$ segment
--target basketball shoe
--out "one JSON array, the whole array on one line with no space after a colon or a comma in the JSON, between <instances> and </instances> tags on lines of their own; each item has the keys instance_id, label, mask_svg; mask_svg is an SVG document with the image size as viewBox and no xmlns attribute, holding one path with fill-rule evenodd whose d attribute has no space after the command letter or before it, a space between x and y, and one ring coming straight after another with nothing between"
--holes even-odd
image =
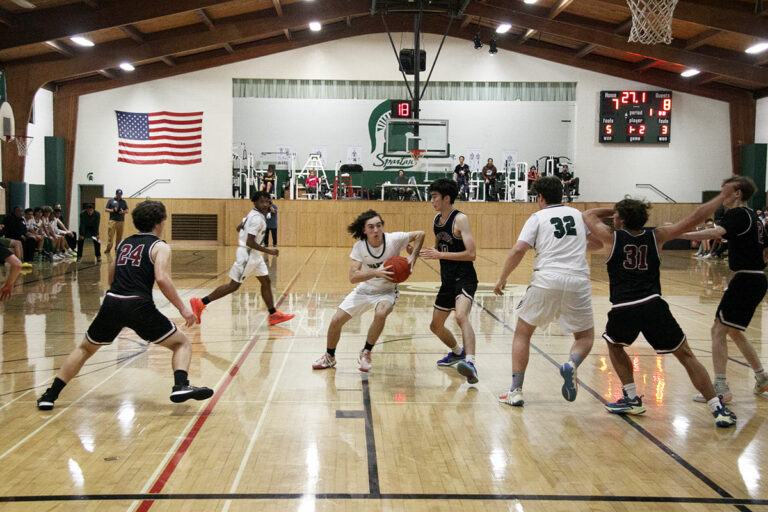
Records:
<instances>
[{"instance_id":1,"label":"basketball shoe","mask_svg":"<svg viewBox=\"0 0 768 512\"><path fill-rule=\"evenodd\" d=\"M312 368L316 370L326 369L335 367L336 363L335 357L332 356L326 352L319 358L313 363Z\"/></svg>"},{"instance_id":2,"label":"basketball shoe","mask_svg":"<svg viewBox=\"0 0 768 512\"><path fill-rule=\"evenodd\" d=\"M723 428L727 428L732 426L736 424L737 416L725 406L721 399L720 406L712 413L715 419L715 423L717 427Z\"/></svg>"},{"instance_id":3,"label":"basketball shoe","mask_svg":"<svg viewBox=\"0 0 768 512\"><path fill-rule=\"evenodd\" d=\"M574 401L576 397L578 389L577 373L577 369L571 361L568 361L560 366L560 375L564 378L564 383L561 390L563 397L568 401Z\"/></svg>"},{"instance_id":4,"label":"basketball shoe","mask_svg":"<svg viewBox=\"0 0 768 512\"><path fill-rule=\"evenodd\" d=\"M637 396L636 398L630 399L624 391L624 396L620 399L613 403L609 403L605 404L605 408L611 413L616 414L630 414L637 415L645 413L646 410L642 403L642 396Z\"/></svg>"},{"instance_id":5,"label":"basketball shoe","mask_svg":"<svg viewBox=\"0 0 768 512\"><path fill-rule=\"evenodd\" d=\"M451 350L447 355L441 359L437 361L437 366L452 366L465 358L465 351L463 347L461 353L458 355Z\"/></svg>"},{"instance_id":6,"label":"basketball shoe","mask_svg":"<svg viewBox=\"0 0 768 512\"><path fill-rule=\"evenodd\" d=\"M371 352L364 349L360 351L358 358L359 370L366 373L370 371L372 367Z\"/></svg>"},{"instance_id":7,"label":"basketball shoe","mask_svg":"<svg viewBox=\"0 0 768 512\"><path fill-rule=\"evenodd\" d=\"M197 323L200 324L201 322L201 314L206 309L206 305L202 303L202 299L197 297L193 297L195 298L190 299L190 306L197 319Z\"/></svg>"},{"instance_id":8,"label":"basketball shoe","mask_svg":"<svg viewBox=\"0 0 768 512\"><path fill-rule=\"evenodd\" d=\"M54 397L51 393L49 388L43 394L37 401L37 406L39 410L43 410L45 411L54 409L54 403L57 397Z\"/></svg>"},{"instance_id":9,"label":"basketball shoe","mask_svg":"<svg viewBox=\"0 0 768 512\"><path fill-rule=\"evenodd\" d=\"M476 384L479 380L477 371L473 362L463 360L458 363L457 368L458 373L465 377L466 377L468 384Z\"/></svg>"},{"instance_id":10,"label":"basketball shoe","mask_svg":"<svg viewBox=\"0 0 768 512\"><path fill-rule=\"evenodd\" d=\"M720 383L716 381L713 384L715 395L720 397L722 403L730 403L733 398L732 394L727 383ZM702 403L708 402L700 392L693 397L694 401Z\"/></svg>"},{"instance_id":11,"label":"basketball shoe","mask_svg":"<svg viewBox=\"0 0 768 512\"><path fill-rule=\"evenodd\" d=\"M171 395L170 396L170 400L175 403L180 403L190 399L201 400L210 398L213 394L213 390L206 387L197 387L187 384L185 385L177 385L173 386Z\"/></svg>"},{"instance_id":12,"label":"basketball shoe","mask_svg":"<svg viewBox=\"0 0 768 512\"><path fill-rule=\"evenodd\" d=\"M765 372L755 375L756 382L754 388L754 394L761 394L768 391L768 375Z\"/></svg>"},{"instance_id":13,"label":"basketball shoe","mask_svg":"<svg viewBox=\"0 0 768 512\"><path fill-rule=\"evenodd\" d=\"M275 325L292 319L296 315L292 314L285 314L276 309L275 313L269 314L269 325Z\"/></svg>"},{"instance_id":14,"label":"basketball shoe","mask_svg":"<svg viewBox=\"0 0 768 512\"><path fill-rule=\"evenodd\" d=\"M518 389L508 391L498 397L499 402L504 403L508 405L519 407L524 405L523 393L521 388L516 388Z\"/></svg>"}]
</instances>

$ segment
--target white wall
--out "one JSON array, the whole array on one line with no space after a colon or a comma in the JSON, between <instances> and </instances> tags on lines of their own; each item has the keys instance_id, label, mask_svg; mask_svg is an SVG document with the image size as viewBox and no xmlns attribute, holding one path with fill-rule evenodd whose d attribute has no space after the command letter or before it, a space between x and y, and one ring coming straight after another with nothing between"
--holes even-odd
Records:
<instances>
[{"instance_id":1,"label":"white wall","mask_svg":"<svg viewBox=\"0 0 768 512\"><path fill-rule=\"evenodd\" d=\"M172 185L160 185L149 193L156 197L230 197L233 115L232 78L340 79L359 80L397 80L401 78L386 34L376 34L336 41L183 75L87 95L80 98L73 187L86 182L86 173L94 171L94 184L104 184L106 192L121 186L128 195L155 178L172 178ZM602 145L597 142L599 90L654 89L648 85L612 77L501 50L494 56L473 49L470 41L448 38L431 80L530 81L577 81L573 151L577 172L582 180L582 200L614 201L628 193L658 200L651 192L636 190L635 183L652 183L678 201L701 201L701 190L716 189L731 167L728 103L676 92L673 99L672 136L670 145ZM189 166L133 166L116 162L117 131L114 113L115 109L143 112L158 110L203 110L203 163ZM427 35L425 39L430 64L439 43L439 37ZM281 125L281 117L255 120L273 127ZM331 126L345 121L334 116L324 120ZM468 147L464 141L452 140L454 148ZM292 145L316 143L298 140ZM517 149L523 154L527 148L505 148ZM347 141L338 141L345 148Z\"/></svg>"},{"instance_id":2,"label":"white wall","mask_svg":"<svg viewBox=\"0 0 768 512\"><path fill-rule=\"evenodd\" d=\"M755 142L758 143L768 143L768 97L757 100L756 111L756 119Z\"/></svg>"},{"instance_id":3,"label":"white wall","mask_svg":"<svg viewBox=\"0 0 768 512\"><path fill-rule=\"evenodd\" d=\"M44 137L49 136L53 136L53 93L45 89L39 89L36 94L34 100L34 123L27 124L27 136L34 137L28 151L25 163L24 181L30 184L45 184L45 144Z\"/></svg>"}]
</instances>

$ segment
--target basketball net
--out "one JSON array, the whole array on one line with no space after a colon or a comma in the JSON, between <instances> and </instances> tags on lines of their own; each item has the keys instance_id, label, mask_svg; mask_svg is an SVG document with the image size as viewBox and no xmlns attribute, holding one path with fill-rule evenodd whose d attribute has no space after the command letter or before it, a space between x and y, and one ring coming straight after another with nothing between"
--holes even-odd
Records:
<instances>
[{"instance_id":1,"label":"basketball net","mask_svg":"<svg viewBox=\"0 0 768 512\"><path fill-rule=\"evenodd\" d=\"M427 150L419 149L412 149L408 151L410 152L414 160L414 163L418 163L421 157L425 152Z\"/></svg>"},{"instance_id":2,"label":"basketball net","mask_svg":"<svg viewBox=\"0 0 768 512\"><path fill-rule=\"evenodd\" d=\"M33 137L25 136L16 136L14 140L15 140L17 146L18 156L27 156L28 149L32 142Z\"/></svg>"},{"instance_id":3,"label":"basketball net","mask_svg":"<svg viewBox=\"0 0 768 512\"><path fill-rule=\"evenodd\" d=\"M626 0L632 14L632 26L628 41L650 44L664 43L669 45L672 41L672 26L673 12L679 0Z\"/></svg>"}]
</instances>

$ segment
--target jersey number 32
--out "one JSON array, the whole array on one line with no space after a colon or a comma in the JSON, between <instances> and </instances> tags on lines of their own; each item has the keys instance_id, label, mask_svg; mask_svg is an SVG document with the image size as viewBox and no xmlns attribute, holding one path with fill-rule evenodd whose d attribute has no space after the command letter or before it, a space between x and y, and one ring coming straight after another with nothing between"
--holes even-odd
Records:
<instances>
[{"instance_id":1,"label":"jersey number 32","mask_svg":"<svg viewBox=\"0 0 768 512\"><path fill-rule=\"evenodd\" d=\"M571 216L566 216L561 219L557 217L550 218L550 223L554 225L555 229L554 234L555 238L560 239L567 235L568 236L576 236L577 232L575 226L575 219Z\"/></svg>"}]
</instances>

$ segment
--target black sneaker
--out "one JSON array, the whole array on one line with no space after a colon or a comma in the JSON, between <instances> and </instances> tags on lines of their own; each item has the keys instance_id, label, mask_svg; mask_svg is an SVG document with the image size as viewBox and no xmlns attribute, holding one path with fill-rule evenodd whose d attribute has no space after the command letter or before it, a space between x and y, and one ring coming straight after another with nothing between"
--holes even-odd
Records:
<instances>
[{"instance_id":1,"label":"black sneaker","mask_svg":"<svg viewBox=\"0 0 768 512\"><path fill-rule=\"evenodd\" d=\"M197 387L189 385L185 385L181 386L174 386L170 396L170 400L175 403L180 403L190 399L203 400L210 398L213 394L213 390L206 387Z\"/></svg>"},{"instance_id":2,"label":"black sneaker","mask_svg":"<svg viewBox=\"0 0 768 512\"><path fill-rule=\"evenodd\" d=\"M43 394L37 401L37 405L38 409L43 411L52 410L54 407L55 398L54 398L49 394L49 390L46 390Z\"/></svg>"}]
</instances>

